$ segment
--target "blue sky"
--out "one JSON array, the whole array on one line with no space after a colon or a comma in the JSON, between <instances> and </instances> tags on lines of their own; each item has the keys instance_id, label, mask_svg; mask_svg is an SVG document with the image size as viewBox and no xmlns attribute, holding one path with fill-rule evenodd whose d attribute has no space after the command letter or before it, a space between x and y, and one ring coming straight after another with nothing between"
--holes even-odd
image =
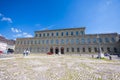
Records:
<instances>
[{"instance_id":1,"label":"blue sky","mask_svg":"<svg viewBox=\"0 0 120 80\"><path fill-rule=\"evenodd\" d=\"M86 32L87 34L102 33L111 33L116 32L120 34L120 0L0 0L0 35L1 35L9 39L14 39L24 37L33 37L34 35L34 31L42 30L49 29L47 30L58 29L66 28L81 27L86 27Z\"/></svg>"}]
</instances>

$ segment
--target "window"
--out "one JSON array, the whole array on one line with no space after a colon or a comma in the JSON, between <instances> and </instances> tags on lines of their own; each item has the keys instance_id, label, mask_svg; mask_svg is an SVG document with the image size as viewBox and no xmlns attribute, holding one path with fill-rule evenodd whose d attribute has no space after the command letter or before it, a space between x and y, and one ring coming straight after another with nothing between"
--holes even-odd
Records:
<instances>
[{"instance_id":1,"label":"window","mask_svg":"<svg viewBox=\"0 0 120 80\"><path fill-rule=\"evenodd\" d=\"M21 43L22 45L22 40Z\"/></svg>"},{"instance_id":2,"label":"window","mask_svg":"<svg viewBox=\"0 0 120 80\"><path fill-rule=\"evenodd\" d=\"M43 33L43 37L45 37L45 33Z\"/></svg>"},{"instance_id":3,"label":"window","mask_svg":"<svg viewBox=\"0 0 120 80\"><path fill-rule=\"evenodd\" d=\"M79 39L76 39L76 44L79 44Z\"/></svg>"},{"instance_id":4,"label":"window","mask_svg":"<svg viewBox=\"0 0 120 80\"><path fill-rule=\"evenodd\" d=\"M44 44L44 40L42 40L42 44Z\"/></svg>"},{"instance_id":5,"label":"window","mask_svg":"<svg viewBox=\"0 0 120 80\"><path fill-rule=\"evenodd\" d=\"M66 36L68 36L68 32L66 32Z\"/></svg>"},{"instance_id":6,"label":"window","mask_svg":"<svg viewBox=\"0 0 120 80\"><path fill-rule=\"evenodd\" d=\"M41 34L39 34L39 37L41 37Z\"/></svg>"},{"instance_id":7,"label":"window","mask_svg":"<svg viewBox=\"0 0 120 80\"><path fill-rule=\"evenodd\" d=\"M58 36L58 32L56 32L56 36Z\"/></svg>"},{"instance_id":8,"label":"window","mask_svg":"<svg viewBox=\"0 0 120 80\"><path fill-rule=\"evenodd\" d=\"M52 44L54 44L54 40L52 38L51 43Z\"/></svg>"},{"instance_id":9,"label":"window","mask_svg":"<svg viewBox=\"0 0 120 80\"><path fill-rule=\"evenodd\" d=\"M49 44L49 40L46 40L46 44Z\"/></svg>"},{"instance_id":10,"label":"window","mask_svg":"<svg viewBox=\"0 0 120 80\"><path fill-rule=\"evenodd\" d=\"M116 50L118 49L114 47L114 52L117 53L118 51Z\"/></svg>"},{"instance_id":11,"label":"window","mask_svg":"<svg viewBox=\"0 0 120 80\"><path fill-rule=\"evenodd\" d=\"M57 38L56 40L56 44L59 44L59 40Z\"/></svg>"},{"instance_id":12,"label":"window","mask_svg":"<svg viewBox=\"0 0 120 80\"><path fill-rule=\"evenodd\" d=\"M34 43L37 44L37 41L35 39Z\"/></svg>"},{"instance_id":13,"label":"window","mask_svg":"<svg viewBox=\"0 0 120 80\"><path fill-rule=\"evenodd\" d=\"M62 31L61 36L64 36L64 33Z\"/></svg>"},{"instance_id":14,"label":"window","mask_svg":"<svg viewBox=\"0 0 120 80\"><path fill-rule=\"evenodd\" d=\"M80 52L80 48L77 48L77 52Z\"/></svg>"},{"instance_id":15,"label":"window","mask_svg":"<svg viewBox=\"0 0 120 80\"><path fill-rule=\"evenodd\" d=\"M71 39L71 44L74 44L74 39Z\"/></svg>"},{"instance_id":16,"label":"window","mask_svg":"<svg viewBox=\"0 0 120 80\"><path fill-rule=\"evenodd\" d=\"M115 38L111 38L111 41L114 42L115 42Z\"/></svg>"},{"instance_id":17,"label":"window","mask_svg":"<svg viewBox=\"0 0 120 80\"><path fill-rule=\"evenodd\" d=\"M29 44L29 41L27 41L27 44Z\"/></svg>"},{"instance_id":18,"label":"window","mask_svg":"<svg viewBox=\"0 0 120 80\"><path fill-rule=\"evenodd\" d=\"M74 48L72 48L72 52L74 52Z\"/></svg>"},{"instance_id":19,"label":"window","mask_svg":"<svg viewBox=\"0 0 120 80\"><path fill-rule=\"evenodd\" d=\"M38 43L41 44L41 43L40 39Z\"/></svg>"},{"instance_id":20,"label":"window","mask_svg":"<svg viewBox=\"0 0 120 80\"><path fill-rule=\"evenodd\" d=\"M73 34L73 32L71 32L71 37Z\"/></svg>"},{"instance_id":21,"label":"window","mask_svg":"<svg viewBox=\"0 0 120 80\"><path fill-rule=\"evenodd\" d=\"M105 48L101 47L101 50L104 51L104 49Z\"/></svg>"},{"instance_id":22,"label":"window","mask_svg":"<svg viewBox=\"0 0 120 80\"><path fill-rule=\"evenodd\" d=\"M79 32L77 30L76 32L76 36L78 36Z\"/></svg>"},{"instance_id":23,"label":"window","mask_svg":"<svg viewBox=\"0 0 120 80\"><path fill-rule=\"evenodd\" d=\"M69 48L67 48L67 52L69 52Z\"/></svg>"},{"instance_id":24,"label":"window","mask_svg":"<svg viewBox=\"0 0 120 80\"><path fill-rule=\"evenodd\" d=\"M93 40L93 43L97 43L97 41L95 37Z\"/></svg>"},{"instance_id":25,"label":"window","mask_svg":"<svg viewBox=\"0 0 120 80\"><path fill-rule=\"evenodd\" d=\"M36 34L35 36L37 37L39 35Z\"/></svg>"},{"instance_id":26,"label":"window","mask_svg":"<svg viewBox=\"0 0 120 80\"><path fill-rule=\"evenodd\" d=\"M85 52L85 48L83 48L83 52Z\"/></svg>"},{"instance_id":27,"label":"window","mask_svg":"<svg viewBox=\"0 0 120 80\"><path fill-rule=\"evenodd\" d=\"M26 41L24 41L24 44L26 44Z\"/></svg>"},{"instance_id":28,"label":"window","mask_svg":"<svg viewBox=\"0 0 120 80\"><path fill-rule=\"evenodd\" d=\"M87 40L87 43L91 43L91 41L89 37Z\"/></svg>"},{"instance_id":29,"label":"window","mask_svg":"<svg viewBox=\"0 0 120 80\"><path fill-rule=\"evenodd\" d=\"M105 42L108 43L109 43L109 39L107 38L105 38Z\"/></svg>"},{"instance_id":30,"label":"window","mask_svg":"<svg viewBox=\"0 0 120 80\"><path fill-rule=\"evenodd\" d=\"M88 48L88 51L91 52L91 48Z\"/></svg>"},{"instance_id":31,"label":"window","mask_svg":"<svg viewBox=\"0 0 120 80\"><path fill-rule=\"evenodd\" d=\"M82 45L83 44L85 43L85 39L83 38L81 41Z\"/></svg>"},{"instance_id":32,"label":"window","mask_svg":"<svg viewBox=\"0 0 120 80\"><path fill-rule=\"evenodd\" d=\"M64 44L64 40L62 38L61 40L61 44Z\"/></svg>"},{"instance_id":33,"label":"window","mask_svg":"<svg viewBox=\"0 0 120 80\"><path fill-rule=\"evenodd\" d=\"M50 34L53 36L54 36L54 33Z\"/></svg>"},{"instance_id":34,"label":"window","mask_svg":"<svg viewBox=\"0 0 120 80\"><path fill-rule=\"evenodd\" d=\"M84 31L81 31L80 34L83 35L84 33Z\"/></svg>"},{"instance_id":35,"label":"window","mask_svg":"<svg viewBox=\"0 0 120 80\"><path fill-rule=\"evenodd\" d=\"M49 33L47 33L47 36L49 36Z\"/></svg>"},{"instance_id":36,"label":"window","mask_svg":"<svg viewBox=\"0 0 120 80\"><path fill-rule=\"evenodd\" d=\"M99 43L102 43L103 42L101 38L98 39Z\"/></svg>"},{"instance_id":37,"label":"window","mask_svg":"<svg viewBox=\"0 0 120 80\"><path fill-rule=\"evenodd\" d=\"M109 47L107 47L107 51L110 52L111 52Z\"/></svg>"},{"instance_id":38,"label":"window","mask_svg":"<svg viewBox=\"0 0 120 80\"><path fill-rule=\"evenodd\" d=\"M69 39L66 39L66 44L70 43L69 42Z\"/></svg>"},{"instance_id":39,"label":"window","mask_svg":"<svg viewBox=\"0 0 120 80\"><path fill-rule=\"evenodd\" d=\"M95 46L94 51L97 52L97 48Z\"/></svg>"}]
</instances>

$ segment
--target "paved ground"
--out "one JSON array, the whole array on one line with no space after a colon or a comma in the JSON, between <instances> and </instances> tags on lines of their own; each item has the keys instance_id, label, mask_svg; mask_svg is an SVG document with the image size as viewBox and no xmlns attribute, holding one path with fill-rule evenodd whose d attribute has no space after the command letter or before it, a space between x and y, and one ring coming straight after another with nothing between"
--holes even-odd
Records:
<instances>
[{"instance_id":1,"label":"paved ground","mask_svg":"<svg viewBox=\"0 0 120 80\"><path fill-rule=\"evenodd\" d=\"M101 59L91 58L91 55L60 55L62 56L56 55L48 55L36 54L32 54L26 57L23 57L21 54L15 55L14 54L9 56L1 58L0 59L0 80L120 80L120 59L117 59L117 57L113 56L113 60L105 59Z\"/></svg>"}]
</instances>

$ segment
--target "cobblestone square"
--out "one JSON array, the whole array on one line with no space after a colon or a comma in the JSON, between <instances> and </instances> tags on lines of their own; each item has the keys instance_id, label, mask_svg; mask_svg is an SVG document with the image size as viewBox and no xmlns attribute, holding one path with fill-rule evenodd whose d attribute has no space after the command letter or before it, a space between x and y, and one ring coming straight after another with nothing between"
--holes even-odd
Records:
<instances>
[{"instance_id":1,"label":"cobblestone square","mask_svg":"<svg viewBox=\"0 0 120 80\"><path fill-rule=\"evenodd\" d=\"M37 54L32 54L28 56L25 57L24 58L22 54L13 54L13 55L7 58L8 57L2 58L0 58L0 80L119 80L120 78L120 59L114 60L110 60L106 58L107 59L100 59L92 58L91 56L83 55L55 55Z\"/></svg>"}]
</instances>

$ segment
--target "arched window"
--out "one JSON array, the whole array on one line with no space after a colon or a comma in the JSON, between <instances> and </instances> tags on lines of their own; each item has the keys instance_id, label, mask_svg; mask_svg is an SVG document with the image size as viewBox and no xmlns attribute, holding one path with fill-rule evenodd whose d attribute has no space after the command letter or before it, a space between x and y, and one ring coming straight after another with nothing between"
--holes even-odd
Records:
<instances>
[{"instance_id":1,"label":"arched window","mask_svg":"<svg viewBox=\"0 0 120 80\"><path fill-rule=\"evenodd\" d=\"M83 37L81 40L82 45L83 44L85 43L85 39Z\"/></svg>"},{"instance_id":2,"label":"arched window","mask_svg":"<svg viewBox=\"0 0 120 80\"><path fill-rule=\"evenodd\" d=\"M89 37L87 40L88 45L90 42L91 44L91 39Z\"/></svg>"},{"instance_id":3,"label":"arched window","mask_svg":"<svg viewBox=\"0 0 120 80\"><path fill-rule=\"evenodd\" d=\"M66 39L66 44L70 43L69 42L69 39Z\"/></svg>"},{"instance_id":4,"label":"arched window","mask_svg":"<svg viewBox=\"0 0 120 80\"><path fill-rule=\"evenodd\" d=\"M79 39L76 39L76 44L79 44Z\"/></svg>"},{"instance_id":5,"label":"arched window","mask_svg":"<svg viewBox=\"0 0 120 80\"><path fill-rule=\"evenodd\" d=\"M57 38L56 40L56 44L59 44L59 40Z\"/></svg>"},{"instance_id":6,"label":"arched window","mask_svg":"<svg viewBox=\"0 0 120 80\"><path fill-rule=\"evenodd\" d=\"M74 39L71 39L71 44L74 44Z\"/></svg>"},{"instance_id":7,"label":"arched window","mask_svg":"<svg viewBox=\"0 0 120 80\"><path fill-rule=\"evenodd\" d=\"M93 43L97 43L97 39L95 38L93 38Z\"/></svg>"},{"instance_id":8,"label":"arched window","mask_svg":"<svg viewBox=\"0 0 120 80\"><path fill-rule=\"evenodd\" d=\"M49 40L46 40L46 44L49 44Z\"/></svg>"},{"instance_id":9,"label":"arched window","mask_svg":"<svg viewBox=\"0 0 120 80\"><path fill-rule=\"evenodd\" d=\"M62 38L61 40L61 44L64 44L64 40Z\"/></svg>"},{"instance_id":10,"label":"arched window","mask_svg":"<svg viewBox=\"0 0 120 80\"><path fill-rule=\"evenodd\" d=\"M51 43L52 44L54 44L54 40L52 38Z\"/></svg>"}]
</instances>

